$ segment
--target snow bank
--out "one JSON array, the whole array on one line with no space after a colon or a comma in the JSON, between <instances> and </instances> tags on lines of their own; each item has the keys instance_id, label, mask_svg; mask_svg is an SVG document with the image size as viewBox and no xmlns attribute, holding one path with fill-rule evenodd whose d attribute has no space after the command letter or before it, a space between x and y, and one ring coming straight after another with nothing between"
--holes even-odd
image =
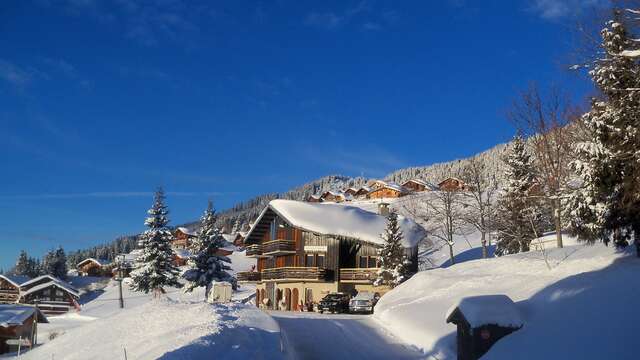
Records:
<instances>
[{"instance_id":1,"label":"snow bank","mask_svg":"<svg viewBox=\"0 0 640 360\"><path fill-rule=\"evenodd\" d=\"M331 235L350 237L377 244L382 244L381 235L386 227L386 218L375 213L364 210L358 207L338 204L320 203L311 203L278 199L270 202L268 207L285 219L292 225L312 232ZM425 230L413 221L399 215L399 224L404 234L403 246L412 247L425 237Z\"/></svg>"},{"instance_id":2,"label":"snow bank","mask_svg":"<svg viewBox=\"0 0 640 360\"><path fill-rule=\"evenodd\" d=\"M420 272L411 279L385 295L376 306L375 318L392 333L403 340L418 347L427 355L432 355L442 360L456 358L455 325L445 323L447 311L464 297L483 295L505 294L515 301L525 324L522 329L501 340L484 358L512 359L571 358L606 358L629 359L636 357L623 346L636 342L632 327L640 321L640 314L624 306L640 296L640 282L636 281L640 269L640 260L602 245L588 246L577 245L548 251L549 270L540 252L532 252L496 258L466 262L449 267ZM532 340L539 344L532 347ZM617 304L610 299L620 300Z\"/></svg>"}]
</instances>

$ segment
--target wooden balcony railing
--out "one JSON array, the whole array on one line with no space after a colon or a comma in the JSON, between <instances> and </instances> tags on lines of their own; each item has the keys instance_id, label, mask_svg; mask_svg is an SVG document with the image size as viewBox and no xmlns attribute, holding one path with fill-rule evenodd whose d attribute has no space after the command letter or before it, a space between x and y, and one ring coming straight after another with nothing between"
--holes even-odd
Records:
<instances>
[{"instance_id":1,"label":"wooden balcony railing","mask_svg":"<svg viewBox=\"0 0 640 360\"><path fill-rule=\"evenodd\" d=\"M341 268L340 271L340 281L368 282L373 282L377 276L378 268Z\"/></svg>"},{"instance_id":2,"label":"wooden balcony railing","mask_svg":"<svg viewBox=\"0 0 640 360\"><path fill-rule=\"evenodd\" d=\"M236 273L236 277L239 282L259 282L261 279L261 273L256 271L250 271L248 272L240 272Z\"/></svg>"},{"instance_id":3,"label":"wooden balcony railing","mask_svg":"<svg viewBox=\"0 0 640 360\"><path fill-rule=\"evenodd\" d=\"M262 272L262 280L296 280L319 281L325 280L326 274L326 269L317 267L283 267L279 268L264 269Z\"/></svg>"},{"instance_id":4,"label":"wooden balcony railing","mask_svg":"<svg viewBox=\"0 0 640 360\"><path fill-rule=\"evenodd\" d=\"M257 257L263 254L262 247L262 245L258 244L253 244L255 245L250 245L246 246L246 256L249 257Z\"/></svg>"},{"instance_id":5,"label":"wooden balcony railing","mask_svg":"<svg viewBox=\"0 0 640 360\"><path fill-rule=\"evenodd\" d=\"M262 243L263 249L263 254L267 255L290 254L295 253L295 242L292 240L274 240L270 241Z\"/></svg>"}]
</instances>

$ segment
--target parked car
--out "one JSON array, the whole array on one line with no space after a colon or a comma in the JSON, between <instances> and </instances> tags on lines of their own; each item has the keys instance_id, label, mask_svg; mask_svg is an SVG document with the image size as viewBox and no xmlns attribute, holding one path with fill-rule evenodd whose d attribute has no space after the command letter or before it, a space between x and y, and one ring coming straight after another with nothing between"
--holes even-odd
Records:
<instances>
[{"instance_id":1,"label":"parked car","mask_svg":"<svg viewBox=\"0 0 640 360\"><path fill-rule=\"evenodd\" d=\"M349 311L349 305L350 295L343 293L330 293L323 298L318 305L318 312L321 313L325 312L340 313Z\"/></svg>"},{"instance_id":2,"label":"parked car","mask_svg":"<svg viewBox=\"0 0 640 360\"><path fill-rule=\"evenodd\" d=\"M350 301L349 305L349 309L351 313L367 313L371 314L374 312L374 308L380 297L379 293L376 293L361 291Z\"/></svg>"}]
</instances>

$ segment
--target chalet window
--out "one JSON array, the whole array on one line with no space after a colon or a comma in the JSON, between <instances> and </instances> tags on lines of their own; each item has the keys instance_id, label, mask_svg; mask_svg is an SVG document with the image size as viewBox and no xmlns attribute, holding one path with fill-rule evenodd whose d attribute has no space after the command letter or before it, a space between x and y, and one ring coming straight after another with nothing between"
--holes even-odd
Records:
<instances>
[{"instance_id":1,"label":"chalet window","mask_svg":"<svg viewBox=\"0 0 640 360\"><path fill-rule=\"evenodd\" d=\"M324 255L317 255L316 263L316 267L324 267Z\"/></svg>"},{"instance_id":2,"label":"chalet window","mask_svg":"<svg viewBox=\"0 0 640 360\"><path fill-rule=\"evenodd\" d=\"M59 290L56 290L56 297L60 297L60 298L64 296L64 295L63 291Z\"/></svg>"},{"instance_id":3,"label":"chalet window","mask_svg":"<svg viewBox=\"0 0 640 360\"><path fill-rule=\"evenodd\" d=\"M371 268L376 268L377 266L377 258L375 257L369 257L368 260L368 267Z\"/></svg>"},{"instance_id":4,"label":"chalet window","mask_svg":"<svg viewBox=\"0 0 640 360\"><path fill-rule=\"evenodd\" d=\"M305 266L308 267L313 267L314 265L314 255L312 254L309 254L305 255Z\"/></svg>"},{"instance_id":5,"label":"chalet window","mask_svg":"<svg viewBox=\"0 0 640 360\"><path fill-rule=\"evenodd\" d=\"M367 257L363 256L360 256L359 259L359 263L358 267L361 268L366 268L367 266Z\"/></svg>"}]
</instances>

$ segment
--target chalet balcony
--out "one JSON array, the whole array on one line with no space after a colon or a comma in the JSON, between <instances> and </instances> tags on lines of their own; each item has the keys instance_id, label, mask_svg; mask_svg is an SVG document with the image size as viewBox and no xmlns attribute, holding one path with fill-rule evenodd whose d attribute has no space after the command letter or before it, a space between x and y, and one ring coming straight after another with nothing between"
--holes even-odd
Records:
<instances>
[{"instance_id":1,"label":"chalet balcony","mask_svg":"<svg viewBox=\"0 0 640 360\"><path fill-rule=\"evenodd\" d=\"M264 257L263 254L263 249L262 245L258 244L252 244L254 245L250 245L246 246L246 256L255 258L260 257Z\"/></svg>"},{"instance_id":2,"label":"chalet balcony","mask_svg":"<svg viewBox=\"0 0 640 360\"><path fill-rule=\"evenodd\" d=\"M325 268L313 267L283 267L279 268L264 269L262 272L262 281L271 280L289 280L312 281L324 281L327 273Z\"/></svg>"},{"instance_id":3,"label":"chalet balcony","mask_svg":"<svg viewBox=\"0 0 640 360\"><path fill-rule=\"evenodd\" d=\"M274 240L270 241L262 243L263 249L263 255L277 255L294 254L296 249L295 248L295 242L292 240Z\"/></svg>"},{"instance_id":4,"label":"chalet balcony","mask_svg":"<svg viewBox=\"0 0 640 360\"><path fill-rule=\"evenodd\" d=\"M346 282L369 283L373 282L376 279L379 268L344 268L340 270L340 281Z\"/></svg>"},{"instance_id":5,"label":"chalet balcony","mask_svg":"<svg viewBox=\"0 0 640 360\"><path fill-rule=\"evenodd\" d=\"M236 275L238 282L257 282L261 281L261 273L256 271L253 271L249 272L238 272Z\"/></svg>"}]
</instances>

